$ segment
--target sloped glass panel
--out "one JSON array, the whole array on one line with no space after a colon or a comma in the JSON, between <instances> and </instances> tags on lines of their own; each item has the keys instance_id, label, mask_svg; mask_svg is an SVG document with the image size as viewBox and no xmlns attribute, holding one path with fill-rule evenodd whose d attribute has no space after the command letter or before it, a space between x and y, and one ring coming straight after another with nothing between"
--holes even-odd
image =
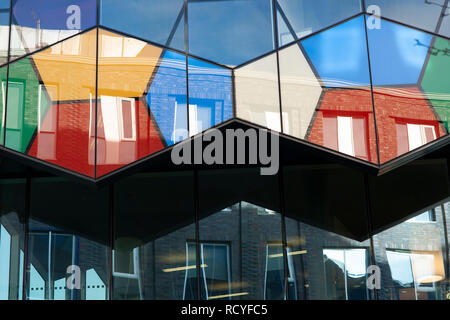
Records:
<instances>
[{"instance_id":1,"label":"sloped glass panel","mask_svg":"<svg viewBox=\"0 0 450 320\"><path fill-rule=\"evenodd\" d=\"M326 0L313 1L305 0L277 0L279 41L280 45L284 45L295 39L300 39L310 34L318 31L361 12L361 1L357 0L346 0L342 1Z\"/></svg>"},{"instance_id":2,"label":"sloped glass panel","mask_svg":"<svg viewBox=\"0 0 450 320\"><path fill-rule=\"evenodd\" d=\"M184 0L158 0L154 1L132 0L128 1L118 0L100 0L100 25L143 39L151 41L177 49L184 50Z\"/></svg>"},{"instance_id":3,"label":"sloped glass panel","mask_svg":"<svg viewBox=\"0 0 450 320\"><path fill-rule=\"evenodd\" d=\"M237 117L268 128L277 131L281 131L281 121L279 103L278 76L276 54L271 55L251 63L235 70L235 86Z\"/></svg>"}]
</instances>

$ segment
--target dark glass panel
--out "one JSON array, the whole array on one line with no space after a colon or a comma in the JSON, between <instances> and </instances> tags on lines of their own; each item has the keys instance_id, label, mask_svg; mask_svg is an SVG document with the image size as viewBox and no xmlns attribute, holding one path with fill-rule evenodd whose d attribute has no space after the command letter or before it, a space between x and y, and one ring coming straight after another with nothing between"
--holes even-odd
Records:
<instances>
[{"instance_id":1,"label":"dark glass panel","mask_svg":"<svg viewBox=\"0 0 450 320\"><path fill-rule=\"evenodd\" d=\"M305 0L278 0L278 23L279 41L280 45L286 44L293 40L301 38L332 25L361 12L361 0L346 0L342 1L326 0L313 1Z\"/></svg>"}]
</instances>

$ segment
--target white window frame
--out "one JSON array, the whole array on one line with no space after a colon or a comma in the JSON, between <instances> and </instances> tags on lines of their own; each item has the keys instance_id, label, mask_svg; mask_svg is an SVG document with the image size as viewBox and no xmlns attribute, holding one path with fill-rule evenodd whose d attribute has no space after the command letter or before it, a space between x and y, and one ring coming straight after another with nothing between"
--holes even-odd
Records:
<instances>
[{"instance_id":1,"label":"white window frame","mask_svg":"<svg viewBox=\"0 0 450 320\"><path fill-rule=\"evenodd\" d=\"M136 141L136 116L135 103L135 99L129 98L117 97L116 104L117 102L117 111L120 137L121 141ZM130 138L125 138L124 133L124 129L123 108L123 102L128 100L131 104L131 117L132 133L132 137Z\"/></svg>"}]
</instances>

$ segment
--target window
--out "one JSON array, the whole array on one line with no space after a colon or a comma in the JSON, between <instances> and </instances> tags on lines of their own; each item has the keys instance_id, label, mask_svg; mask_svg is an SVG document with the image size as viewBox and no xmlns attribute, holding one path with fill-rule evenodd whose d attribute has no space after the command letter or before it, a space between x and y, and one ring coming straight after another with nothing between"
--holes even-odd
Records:
<instances>
[{"instance_id":1,"label":"window","mask_svg":"<svg viewBox=\"0 0 450 320\"><path fill-rule=\"evenodd\" d=\"M323 116L323 138L324 146L336 150L340 152L366 160L369 160L368 154L367 123L366 117L338 116Z\"/></svg>"},{"instance_id":2,"label":"window","mask_svg":"<svg viewBox=\"0 0 450 320\"><path fill-rule=\"evenodd\" d=\"M418 124L414 124L399 122L396 123L397 139L397 150L398 156L408 152L420 147L436 139L436 129L433 125Z\"/></svg>"},{"instance_id":3,"label":"window","mask_svg":"<svg viewBox=\"0 0 450 320\"><path fill-rule=\"evenodd\" d=\"M231 299L230 274L230 249L228 244L210 243L200 243L200 285L201 299L210 300ZM193 289L197 287L194 283L196 279L195 248L195 243L188 243L186 247L187 249L187 263L186 270L184 299L196 299L196 291Z\"/></svg>"},{"instance_id":4,"label":"window","mask_svg":"<svg viewBox=\"0 0 450 320\"><path fill-rule=\"evenodd\" d=\"M282 245L278 244L267 244L266 249L266 264L265 287L265 300L277 300L286 299L284 288L284 281L283 252ZM290 299L295 299L296 291L296 280L295 275L294 262L292 258L292 254L298 254L296 253L292 253L291 248L287 247L288 273L288 284L290 296Z\"/></svg>"},{"instance_id":5,"label":"window","mask_svg":"<svg viewBox=\"0 0 450 320\"><path fill-rule=\"evenodd\" d=\"M435 284L445 278L444 263L441 251L431 251L427 252L423 251L395 250L386 250L387 258L391 273L392 279L394 283L394 288L400 300L409 300L436 299L436 291Z\"/></svg>"},{"instance_id":6,"label":"window","mask_svg":"<svg viewBox=\"0 0 450 320\"><path fill-rule=\"evenodd\" d=\"M327 295L328 299L337 300L365 300L369 297L366 285L366 273L368 262L367 249L324 249L323 253Z\"/></svg>"}]
</instances>

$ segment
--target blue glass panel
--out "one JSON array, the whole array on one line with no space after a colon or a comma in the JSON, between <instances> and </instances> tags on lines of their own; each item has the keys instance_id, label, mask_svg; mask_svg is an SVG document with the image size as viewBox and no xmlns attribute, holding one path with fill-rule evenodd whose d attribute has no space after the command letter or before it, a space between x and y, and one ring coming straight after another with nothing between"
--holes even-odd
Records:
<instances>
[{"instance_id":1,"label":"blue glass panel","mask_svg":"<svg viewBox=\"0 0 450 320\"><path fill-rule=\"evenodd\" d=\"M316 0L312 1L308 0L278 0L278 10L279 40L281 45L287 44L293 36L289 29L294 32L297 38L301 38L311 33L315 32L352 16L361 12L361 0ZM288 30L283 26L291 26Z\"/></svg>"},{"instance_id":2,"label":"blue glass panel","mask_svg":"<svg viewBox=\"0 0 450 320\"><path fill-rule=\"evenodd\" d=\"M387 21L383 21L381 29L369 29L368 34L373 82L375 86L384 85L413 84L417 84L425 61L427 53L430 48L430 44L432 37L428 34Z\"/></svg>"},{"instance_id":3,"label":"blue glass panel","mask_svg":"<svg viewBox=\"0 0 450 320\"><path fill-rule=\"evenodd\" d=\"M88 28L95 26L97 13L96 0L60 0L56 1L40 0L13 0L12 21L13 28L11 38L11 56L16 57L28 53L57 42Z\"/></svg>"},{"instance_id":4,"label":"blue glass panel","mask_svg":"<svg viewBox=\"0 0 450 320\"><path fill-rule=\"evenodd\" d=\"M432 32L435 32L438 24L445 1L446 0L434 0L430 1L418 0L373 0L369 1L366 1L366 6L376 5L379 6L381 16Z\"/></svg>"},{"instance_id":5,"label":"blue glass panel","mask_svg":"<svg viewBox=\"0 0 450 320\"><path fill-rule=\"evenodd\" d=\"M205 130L231 118L233 114L232 109L232 98L231 71L193 58L188 58L189 86L189 102L191 110L196 114L190 116L191 122L196 118L196 123L190 123L190 131L194 134Z\"/></svg>"},{"instance_id":6,"label":"blue glass panel","mask_svg":"<svg viewBox=\"0 0 450 320\"><path fill-rule=\"evenodd\" d=\"M302 41L303 46L313 65L317 71L324 85L330 87L365 86L370 85L370 78L368 64L366 39L365 36L364 17L360 16L347 22L313 36Z\"/></svg>"},{"instance_id":7,"label":"blue glass panel","mask_svg":"<svg viewBox=\"0 0 450 320\"><path fill-rule=\"evenodd\" d=\"M188 12L189 30L189 49L192 54L227 65L238 65L273 49L274 47L274 42L272 22L272 0L250 0L244 1L240 0L218 1L199 1L189 0Z\"/></svg>"},{"instance_id":8,"label":"blue glass panel","mask_svg":"<svg viewBox=\"0 0 450 320\"><path fill-rule=\"evenodd\" d=\"M144 39L166 45L179 50L184 50L184 19L182 19L184 12L184 0L154 0L150 1L136 0L130 0L126 1L120 0L102 0L100 6L100 24L107 27ZM177 32L177 28L182 35L182 41L168 40Z\"/></svg>"},{"instance_id":9,"label":"blue glass panel","mask_svg":"<svg viewBox=\"0 0 450 320\"><path fill-rule=\"evenodd\" d=\"M151 82L147 98L147 102L158 127L164 138L168 146L169 146L182 140L188 136L187 125L187 109L186 105L187 101L186 94L186 60L185 56L171 51L166 51L158 69Z\"/></svg>"}]
</instances>

